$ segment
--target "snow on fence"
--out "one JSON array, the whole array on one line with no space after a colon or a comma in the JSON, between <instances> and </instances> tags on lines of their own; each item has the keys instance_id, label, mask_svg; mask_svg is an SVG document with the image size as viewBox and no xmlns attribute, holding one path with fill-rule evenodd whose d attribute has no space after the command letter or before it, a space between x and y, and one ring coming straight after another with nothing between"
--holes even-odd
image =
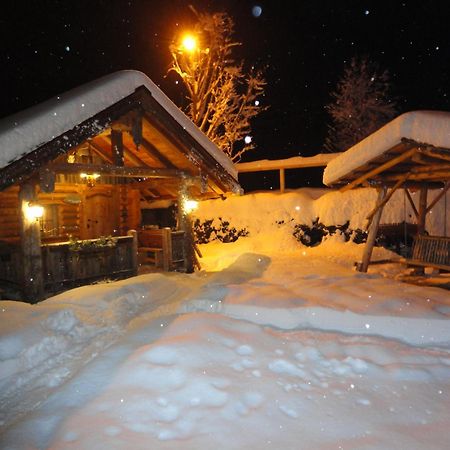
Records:
<instances>
[{"instance_id":1,"label":"snow on fence","mask_svg":"<svg viewBox=\"0 0 450 450\"><path fill-rule=\"evenodd\" d=\"M340 155L340 153L330 153L326 154L320 154L310 157L303 157L299 156L286 159L274 160L261 160L243 163L238 163L234 165L238 173L260 172L265 171L279 171L280 188L280 192L284 192L286 187L285 184L285 170L290 169L325 167L333 159Z\"/></svg>"}]
</instances>

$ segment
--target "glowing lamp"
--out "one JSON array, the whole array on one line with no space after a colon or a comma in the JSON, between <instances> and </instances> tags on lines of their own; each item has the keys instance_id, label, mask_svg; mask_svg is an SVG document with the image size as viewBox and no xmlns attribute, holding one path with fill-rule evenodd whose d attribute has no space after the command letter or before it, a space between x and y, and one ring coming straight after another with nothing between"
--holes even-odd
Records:
<instances>
[{"instance_id":1,"label":"glowing lamp","mask_svg":"<svg viewBox=\"0 0 450 450\"><path fill-rule=\"evenodd\" d=\"M198 202L194 200L186 199L183 203L183 208L186 213L189 213L195 210L198 206Z\"/></svg>"},{"instance_id":2,"label":"glowing lamp","mask_svg":"<svg viewBox=\"0 0 450 450\"><path fill-rule=\"evenodd\" d=\"M96 173L81 173L79 177L86 181L88 187L92 187L95 186L96 181L100 176L100 174Z\"/></svg>"},{"instance_id":3,"label":"glowing lamp","mask_svg":"<svg viewBox=\"0 0 450 450\"><path fill-rule=\"evenodd\" d=\"M33 203L29 202L27 206L25 213L28 220L31 221L38 221L43 216L44 210L43 206Z\"/></svg>"},{"instance_id":4,"label":"glowing lamp","mask_svg":"<svg viewBox=\"0 0 450 450\"><path fill-rule=\"evenodd\" d=\"M187 35L183 38L182 42L182 46L185 50L189 52L193 52L196 49L197 45L196 39L191 35Z\"/></svg>"}]
</instances>

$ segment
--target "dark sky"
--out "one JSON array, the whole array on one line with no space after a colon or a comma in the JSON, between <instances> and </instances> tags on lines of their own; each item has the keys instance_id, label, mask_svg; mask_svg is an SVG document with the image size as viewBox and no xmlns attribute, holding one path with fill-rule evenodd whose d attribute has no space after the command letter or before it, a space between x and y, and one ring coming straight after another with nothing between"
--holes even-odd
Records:
<instances>
[{"instance_id":1,"label":"dark sky","mask_svg":"<svg viewBox=\"0 0 450 450\"><path fill-rule=\"evenodd\" d=\"M417 109L450 110L450 2L438 0L371 1L357 0L273 0L259 1L237 0L198 1L164 0L68 0L64 1L30 0L3 4L0 18L1 66L0 75L3 88L0 116L6 116L108 73L123 69L135 69L143 71L177 103L181 97L180 87L176 85L174 75L166 76L170 61L168 46L178 31L187 27L193 18L187 5L192 4L200 11L225 11L233 17L236 25L236 40L243 43L239 53L248 63L266 67L267 86L264 102L271 107L254 121L254 138L259 150L247 155L246 160L316 154L320 152L325 137L328 118L324 109L347 61L354 56L366 55L390 71L395 95L399 98L401 112ZM263 10L258 18L251 13L256 4Z\"/></svg>"}]
</instances>

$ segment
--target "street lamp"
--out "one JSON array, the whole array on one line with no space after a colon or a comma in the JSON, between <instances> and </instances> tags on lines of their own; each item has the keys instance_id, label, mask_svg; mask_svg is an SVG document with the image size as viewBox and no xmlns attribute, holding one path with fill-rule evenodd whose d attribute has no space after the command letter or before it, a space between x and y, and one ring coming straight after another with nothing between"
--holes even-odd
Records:
<instances>
[{"instance_id":1,"label":"street lamp","mask_svg":"<svg viewBox=\"0 0 450 450\"><path fill-rule=\"evenodd\" d=\"M197 41L195 37L189 34L188 34L184 36L182 40L182 48L185 50L189 52L193 52L197 47Z\"/></svg>"}]
</instances>

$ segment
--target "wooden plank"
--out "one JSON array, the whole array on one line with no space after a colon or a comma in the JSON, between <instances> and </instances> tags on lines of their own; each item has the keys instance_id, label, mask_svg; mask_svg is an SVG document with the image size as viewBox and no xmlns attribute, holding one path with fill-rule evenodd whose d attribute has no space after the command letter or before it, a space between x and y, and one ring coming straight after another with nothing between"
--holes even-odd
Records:
<instances>
[{"instance_id":1,"label":"wooden plank","mask_svg":"<svg viewBox=\"0 0 450 450\"><path fill-rule=\"evenodd\" d=\"M363 182L373 177L402 162L411 157L418 152L418 148L412 148L400 155L390 160L383 164L378 166L366 173L356 179L340 189L341 192L344 192L353 188L357 186Z\"/></svg>"}]
</instances>

